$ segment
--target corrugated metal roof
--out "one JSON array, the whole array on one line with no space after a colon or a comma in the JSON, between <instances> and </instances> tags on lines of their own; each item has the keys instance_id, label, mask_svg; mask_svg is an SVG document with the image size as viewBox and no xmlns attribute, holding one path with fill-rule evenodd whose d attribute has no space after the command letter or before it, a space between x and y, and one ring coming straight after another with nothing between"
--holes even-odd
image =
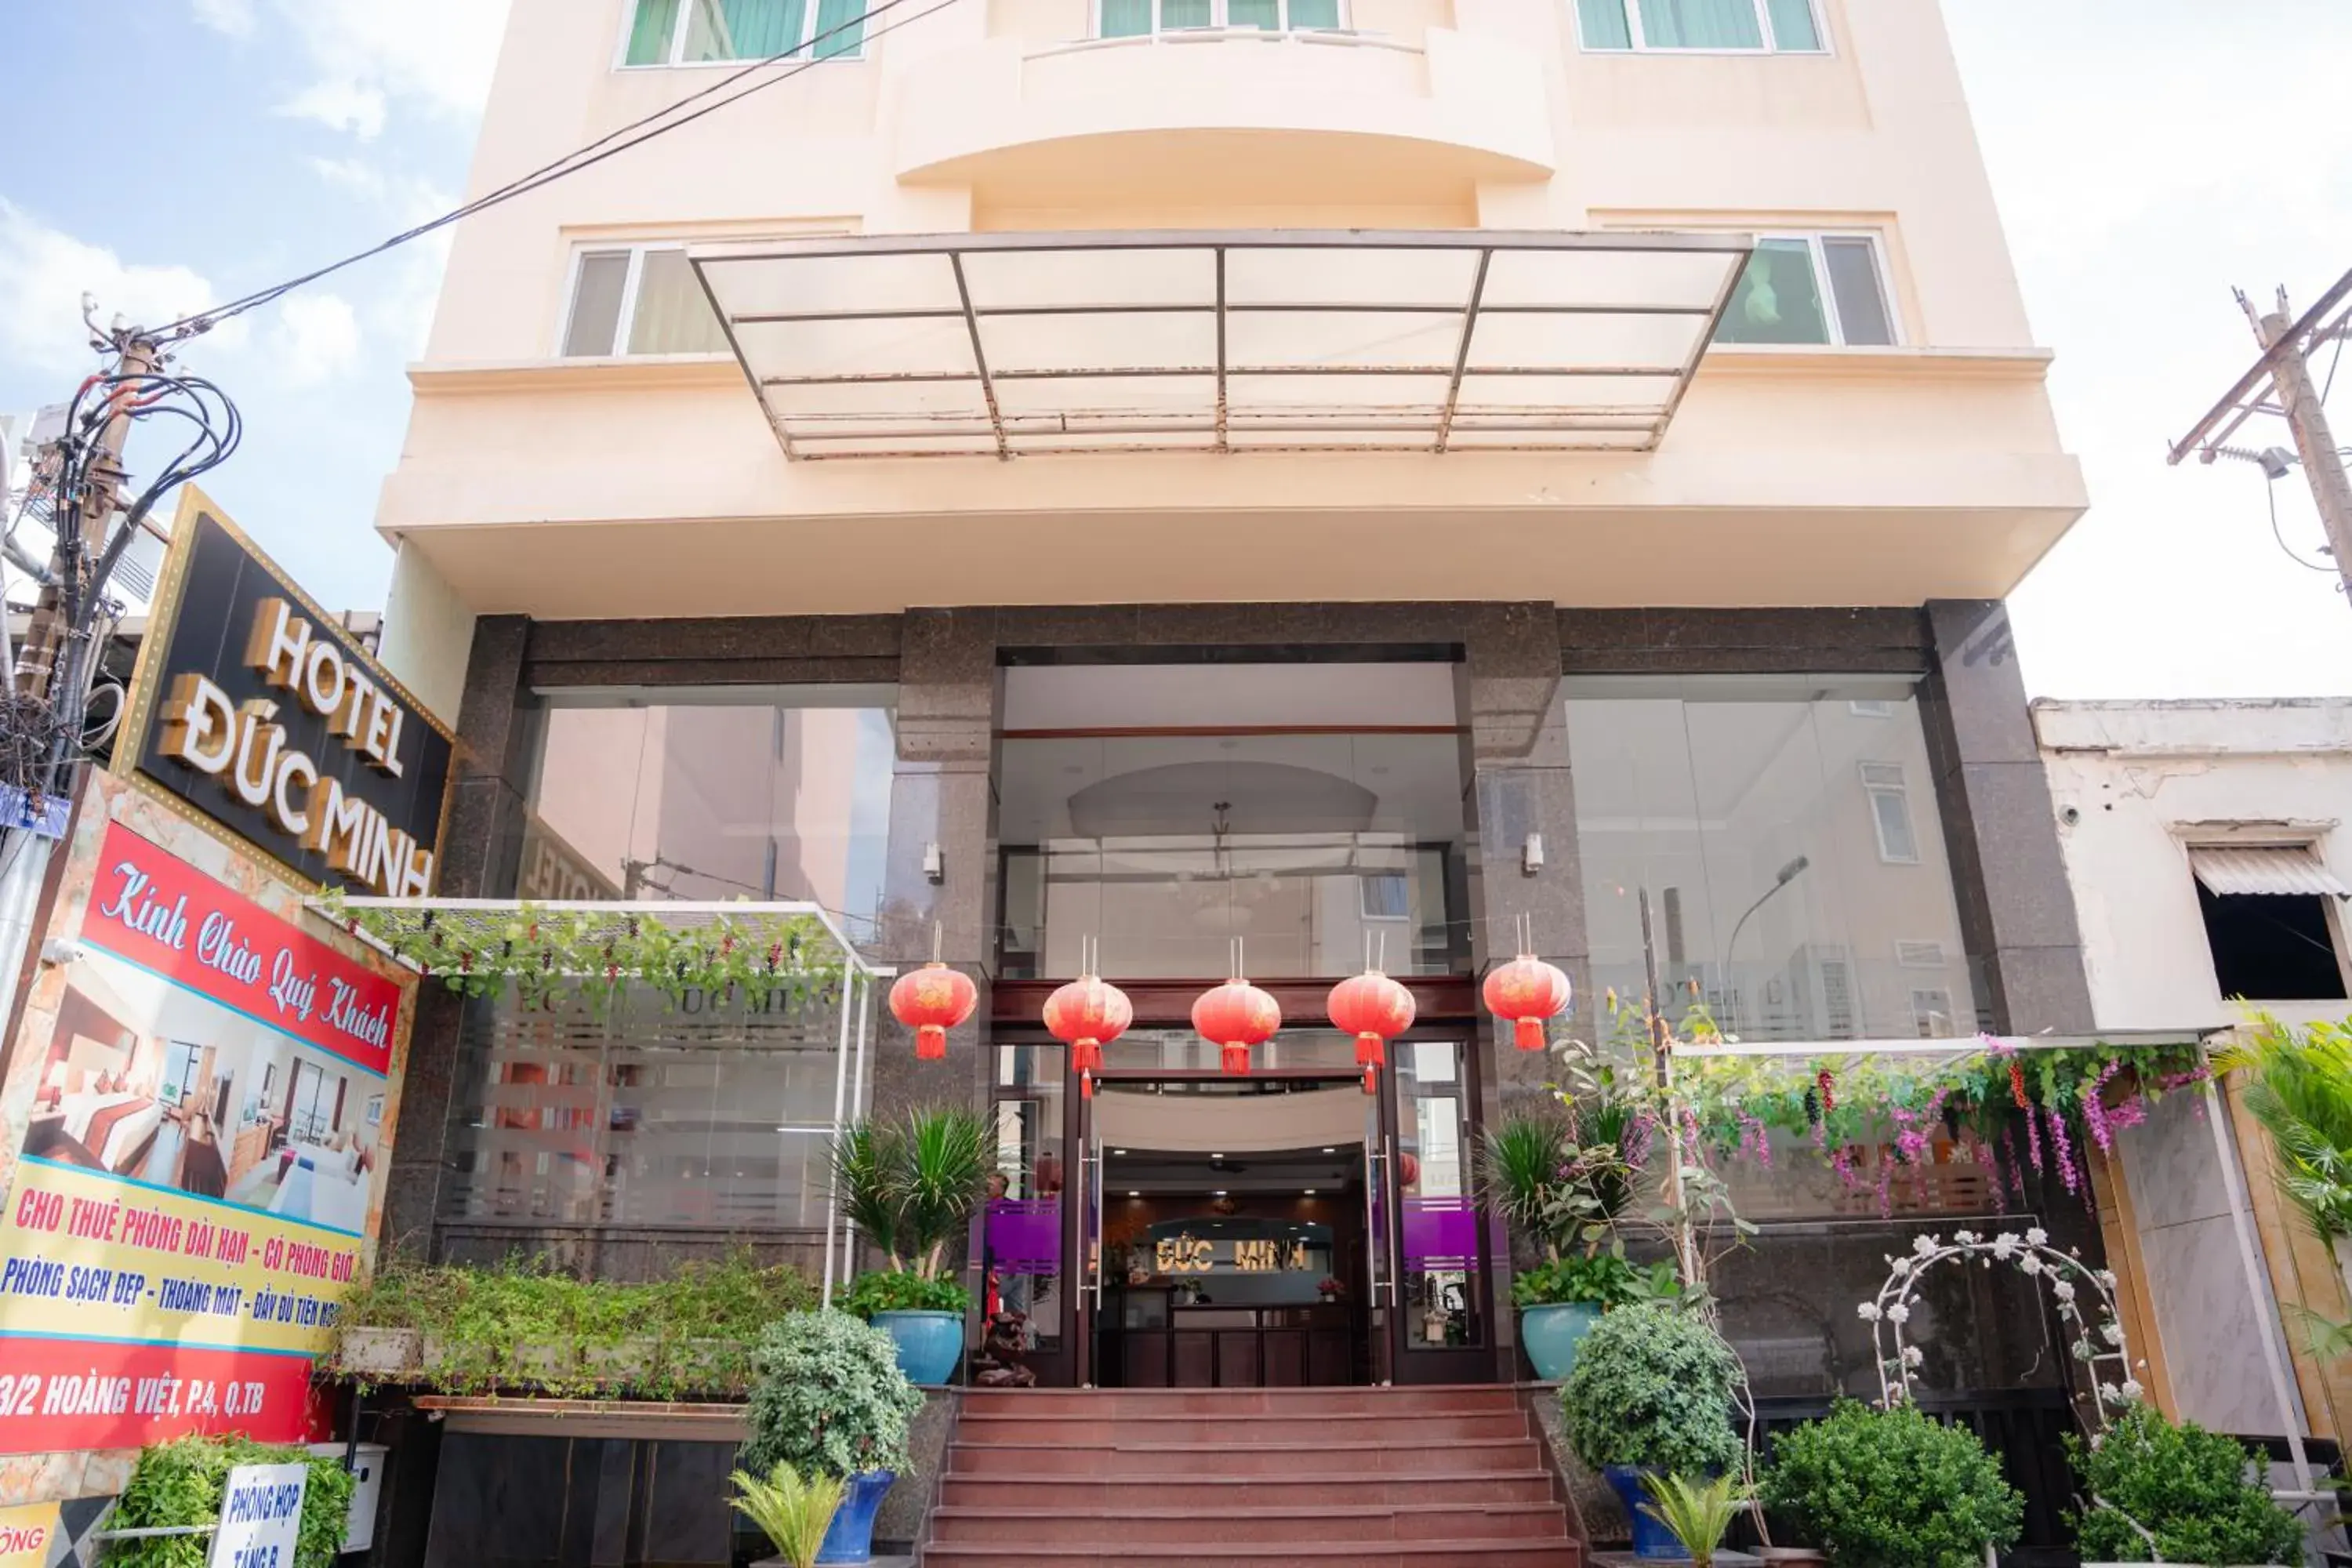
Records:
<instances>
[{"instance_id":1,"label":"corrugated metal roof","mask_svg":"<svg viewBox=\"0 0 2352 1568\"><path fill-rule=\"evenodd\" d=\"M2301 846L2262 846L2254 847L2190 847L2189 856L2195 877L2214 894L2314 895L2352 898L2352 889L2328 869L2311 847Z\"/></svg>"}]
</instances>

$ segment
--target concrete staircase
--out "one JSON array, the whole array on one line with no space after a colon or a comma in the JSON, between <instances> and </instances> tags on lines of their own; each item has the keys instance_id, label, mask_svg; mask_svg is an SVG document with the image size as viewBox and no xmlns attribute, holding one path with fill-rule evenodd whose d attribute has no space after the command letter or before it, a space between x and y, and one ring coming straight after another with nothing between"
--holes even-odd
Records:
<instances>
[{"instance_id":1,"label":"concrete staircase","mask_svg":"<svg viewBox=\"0 0 2352 1568\"><path fill-rule=\"evenodd\" d=\"M1579 1568L1580 1552L1528 1419L1510 1390L1478 1386L1381 1389L1079 1391L973 1391L966 1396L921 1560L942 1568L1108 1568L1123 1564L1234 1568Z\"/></svg>"}]
</instances>

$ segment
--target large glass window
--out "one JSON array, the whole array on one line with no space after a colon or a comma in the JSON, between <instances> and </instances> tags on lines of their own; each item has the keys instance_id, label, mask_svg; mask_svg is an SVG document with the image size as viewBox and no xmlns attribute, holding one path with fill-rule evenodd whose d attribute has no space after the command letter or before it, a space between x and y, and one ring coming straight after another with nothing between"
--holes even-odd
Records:
<instances>
[{"instance_id":1,"label":"large glass window","mask_svg":"<svg viewBox=\"0 0 2352 1568\"><path fill-rule=\"evenodd\" d=\"M1066 1171L1063 1137L1065 1050L1061 1046L1005 1045L996 1047L997 1068L992 1112L996 1132L996 1168L989 1182L984 1215L984 1247L987 1268L985 1313L992 1322L1007 1314L1018 1315L1024 1347L1052 1352L1061 1347L1065 1286L1067 1274L1062 1256Z\"/></svg>"},{"instance_id":2,"label":"large glass window","mask_svg":"<svg viewBox=\"0 0 2352 1568\"><path fill-rule=\"evenodd\" d=\"M1469 1154L1469 1088L1462 1047L1454 1042L1408 1041L1391 1047L1398 1096L1397 1167L1393 1178L1401 1198L1402 1248L1401 1267L1407 1346L1414 1350L1459 1348L1485 1343L1485 1327L1476 1310L1476 1275L1480 1262L1479 1217Z\"/></svg>"},{"instance_id":3,"label":"large glass window","mask_svg":"<svg viewBox=\"0 0 2352 1568\"><path fill-rule=\"evenodd\" d=\"M561 348L563 357L597 357L727 353L727 336L681 247L655 245L593 248L578 253Z\"/></svg>"},{"instance_id":4,"label":"large glass window","mask_svg":"<svg viewBox=\"0 0 2352 1568\"><path fill-rule=\"evenodd\" d=\"M1571 679L1567 710L1594 981L1636 997L1644 989L1643 912L1668 990L1705 1001L1725 1030L1753 1038L1807 1040L1973 1035L1980 1026L1980 992L1964 952L1920 719L1906 683L1805 678Z\"/></svg>"},{"instance_id":5,"label":"large glass window","mask_svg":"<svg viewBox=\"0 0 2352 1568\"><path fill-rule=\"evenodd\" d=\"M636 0L623 53L625 66L688 65L774 58L804 52L820 58L856 55L862 47L864 0Z\"/></svg>"},{"instance_id":6,"label":"large glass window","mask_svg":"<svg viewBox=\"0 0 2352 1568\"><path fill-rule=\"evenodd\" d=\"M715 999L691 991L677 1005L650 992L628 995L602 1019L579 1011L523 1009L509 995L469 1005L461 1031L447 1140L452 1175L443 1187L444 1219L528 1221L567 1225L822 1229L825 1223L830 1150L839 1073L837 987L797 1001L785 993Z\"/></svg>"},{"instance_id":7,"label":"large glass window","mask_svg":"<svg viewBox=\"0 0 2352 1568\"><path fill-rule=\"evenodd\" d=\"M1442 662L1015 668L1008 671L999 767L1003 973L1010 978L1075 975L1083 939L1098 939L1103 973L1138 977L1223 975L1238 937L1250 973L1306 976L1352 973L1375 961L1394 973L1447 973L1459 966L1468 947L1461 921L1465 805L1451 667Z\"/></svg>"},{"instance_id":8,"label":"large glass window","mask_svg":"<svg viewBox=\"0 0 2352 1568\"><path fill-rule=\"evenodd\" d=\"M523 898L809 901L833 911L853 941L869 937L880 899L895 747L894 695L887 688L814 687L544 692L517 893Z\"/></svg>"},{"instance_id":9,"label":"large glass window","mask_svg":"<svg viewBox=\"0 0 2352 1568\"><path fill-rule=\"evenodd\" d=\"M1279 31L1336 30L1343 26L1340 0L1097 0L1098 36L1103 37L1139 37L1153 33L1231 27Z\"/></svg>"},{"instance_id":10,"label":"large glass window","mask_svg":"<svg viewBox=\"0 0 2352 1568\"><path fill-rule=\"evenodd\" d=\"M1721 343L1874 346L1893 344L1897 337L1876 241L1871 235L1774 235L1760 237L1717 328L1715 341Z\"/></svg>"},{"instance_id":11,"label":"large glass window","mask_svg":"<svg viewBox=\"0 0 2352 1568\"><path fill-rule=\"evenodd\" d=\"M1582 46L1589 50L1818 53L1824 49L1822 31L1811 0L1577 0Z\"/></svg>"}]
</instances>

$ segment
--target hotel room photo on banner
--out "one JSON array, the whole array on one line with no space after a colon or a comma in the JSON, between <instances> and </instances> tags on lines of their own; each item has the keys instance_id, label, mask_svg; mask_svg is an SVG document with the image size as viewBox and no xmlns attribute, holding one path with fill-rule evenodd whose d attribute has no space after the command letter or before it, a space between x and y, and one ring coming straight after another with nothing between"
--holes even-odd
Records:
<instances>
[{"instance_id":1,"label":"hotel room photo on banner","mask_svg":"<svg viewBox=\"0 0 2352 1568\"><path fill-rule=\"evenodd\" d=\"M37 1159L126 1177L359 1237L364 1233L373 1174L380 1167L384 1080L95 948L73 966L27 1127L24 1152Z\"/></svg>"},{"instance_id":2,"label":"hotel room photo on banner","mask_svg":"<svg viewBox=\"0 0 2352 1568\"><path fill-rule=\"evenodd\" d=\"M300 889L145 796L107 780L85 796L48 941L0 1092L0 1155L16 1154L0 1212L0 1454L142 1446L191 1431L236 1430L275 1442L307 1435L310 1355L327 1341L343 1295L365 1271L386 1181L414 978L302 909Z\"/></svg>"}]
</instances>

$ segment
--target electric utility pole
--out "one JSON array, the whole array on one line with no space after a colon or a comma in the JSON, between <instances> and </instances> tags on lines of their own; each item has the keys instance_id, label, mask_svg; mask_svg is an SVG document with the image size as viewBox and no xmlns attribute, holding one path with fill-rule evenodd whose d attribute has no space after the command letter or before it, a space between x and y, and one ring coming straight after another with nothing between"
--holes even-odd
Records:
<instances>
[{"instance_id":1,"label":"electric utility pole","mask_svg":"<svg viewBox=\"0 0 2352 1568\"><path fill-rule=\"evenodd\" d=\"M122 341L119 374L131 381L113 395L105 422L98 434L78 512L73 518L59 513L53 518L56 542L51 554L49 581L40 589L18 664L18 689L21 696L48 699L53 711L62 711L69 705L65 689L56 681L59 658L74 637L90 635L89 626L68 626L63 594L68 552L67 530L77 530L79 539L79 562L93 563L103 553L127 472L122 460L132 422L135 379L151 374L157 366L157 346L151 339L133 335ZM66 667L86 679L91 666L86 660L68 657ZM80 595L85 601L102 585L87 581L85 565Z\"/></svg>"},{"instance_id":2,"label":"electric utility pole","mask_svg":"<svg viewBox=\"0 0 2352 1568\"><path fill-rule=\"evenodd\" d=\"M2335 342L2339 353L2352 326L2352 272L2348 272L2299 318L2291 318L2283 288L2274 311L2259 314L2242 292L2237 296L2264 351L2239 382L2168 455L2175 466L2192 451L2207 465L2224 456L2257 462L2273 481L2284 474L2286 456L2273 448L2257 452L2225 444L2256 413L2282 417L2289 427L2329 542L2329 551L2348 598L2352 596L2352 481L2310 374L2309 359L2321 346Z\"/></svg>"}]
</instances>

